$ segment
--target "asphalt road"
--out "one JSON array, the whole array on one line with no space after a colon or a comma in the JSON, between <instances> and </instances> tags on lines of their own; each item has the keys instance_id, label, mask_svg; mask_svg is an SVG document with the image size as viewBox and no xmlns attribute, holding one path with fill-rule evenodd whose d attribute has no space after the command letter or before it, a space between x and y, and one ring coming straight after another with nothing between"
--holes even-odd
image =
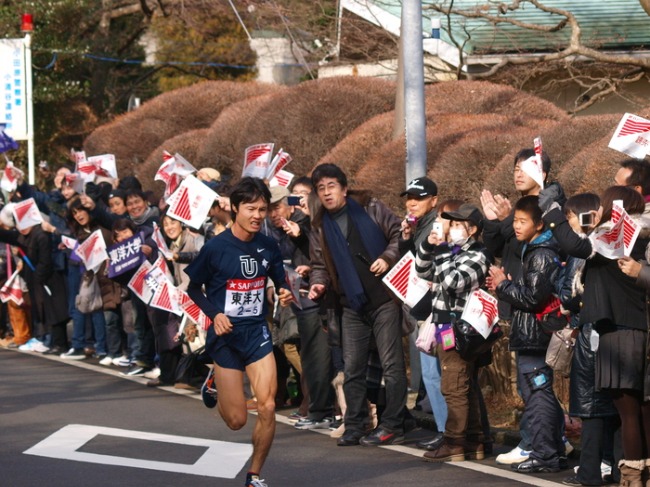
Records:
<instances>
[{"instance_id":1,"label":"asphalt road","mask_svg":"<svg viewBox=\"0 0 650 487\"><path fill-rule=\"evenodd\" d=\"M251 450L250 437L255 416L251 414L247 425L238 432L230 431L214 410L204 408L198 394L171 388L159 389L146 388L144 379L121 377L118 368L98 366L95 361L69 362L28 352L0 350L0 486L77 487L179 486L183 485L221 487L242 486ZM377 448L337 447L333 439L313 431L298 431L289 425L285 415L291 411L280 411L274 444L262 475L271 487L408 486L436 485L442 487L457 487L462 483L474 487L531 485L555 487L570 472L533 476L512 473L509 468L496 466L493 456L483 461L436 464L424 462L414 443L429 433L425 431L410 432L405 445Z\"/></svg>"}]
</instances>

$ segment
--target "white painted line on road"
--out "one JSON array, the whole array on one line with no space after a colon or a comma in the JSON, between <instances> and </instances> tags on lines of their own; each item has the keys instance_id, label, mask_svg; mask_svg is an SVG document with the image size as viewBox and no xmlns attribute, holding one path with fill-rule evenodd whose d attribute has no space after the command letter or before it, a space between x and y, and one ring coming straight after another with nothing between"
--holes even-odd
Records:
<instances>
[{"instance_id":1,"label":"white painted line on road","mask_svg":"<svg viewBox=\"0 0 650 487\"><path fill-rule=\"evenodd\" d=\"M233 479L245 466L252 453L252 445L180 436L136 431L88 425L67 425L24 452L24 454L99 464L121 466L213 477ZM97 435L101 435L203 447L208 448L194 464L188 464L154 461L76 451Z\"/></svg>"}]
</instances>

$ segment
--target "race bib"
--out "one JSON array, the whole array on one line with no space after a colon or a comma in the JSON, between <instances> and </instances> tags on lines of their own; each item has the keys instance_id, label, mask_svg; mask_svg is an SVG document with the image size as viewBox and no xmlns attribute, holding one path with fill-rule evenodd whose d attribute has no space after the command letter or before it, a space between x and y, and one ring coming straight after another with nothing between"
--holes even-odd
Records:
<instances>
[{"instance_id":1,"label":"race bib","mask_svg":"<svg viewBox=\"0 0 650 487\"><path fill-rule=\"evenodd\" d=\"M226 292L225 314L230 317L249 317L262 315L265 292L265 277L253 279L248 280L244 279L227 280Z\"/></svg>"}]
</instances>

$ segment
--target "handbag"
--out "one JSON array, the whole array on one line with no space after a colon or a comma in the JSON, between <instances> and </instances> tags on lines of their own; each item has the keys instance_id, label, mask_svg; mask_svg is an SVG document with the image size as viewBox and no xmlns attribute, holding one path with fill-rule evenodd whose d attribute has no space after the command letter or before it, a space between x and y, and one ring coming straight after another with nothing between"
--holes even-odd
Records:
<instances>
[{"instance_id":1,"label":"handbag","mask_svg":"<svg viewBox=\"0 0 650 487\"><path fill-rule=\"evenodd\" d=\"M462 359L471 362L490 350L495 342L503 336L503 332L498 324L493 327L490 333L486 339L468 323L461 319L458 319L452 324L454 332L455 342L456 349Z\"/></svg>"},{"instance_id":2,"label":"handbag","mask_svg":"<svg viewBox=\"0 0 650 487\"><path fill-rule=\"evenodd\" d=\"M102 310L103 306L101 291L96 274L88 270L82 277L82 280L79 292L75 299L75 305L78 311L84 314L91 313Z\"/></svg>"},{"instance_id":3,"label":"handbag","mask_svg":"<svg viewBox=\"0 0 650 487\"><path fill-rule=\"evenodd\" d=\"M434 350L437 344L436 337L435 339L437 325L432 321L432 315L430 315L424 323L420 326L415 343L417 349L422 352L429 355L434 355Z\"/></svg>"},{"instance_id":4,"label":"handbag","mask_svg":"<svg viewBox=\"0 0 650 487\"><path fill-rule=\"evenodd\" d=\"M576 339L579 332L578 328L565 327L565 328L553 332L547 349L545 361L547 365L551 367L555 372L565 377L569 377L573 354L575 349Z\"/></svg>"},{"instance_id":5,"label":"handbag","mask_svg":"<svg viewBox=\"0 0 650 487\"><path fill-rule=\"evenodd\" d=\"M188 347L185 353L181 356L176 368L175 383L180 383L198 387L202 384L206 377L209 369L205 363L201 358L205 351L205 347L201 347L195 351L191 351Z\"/></svg>"}]
</instances>

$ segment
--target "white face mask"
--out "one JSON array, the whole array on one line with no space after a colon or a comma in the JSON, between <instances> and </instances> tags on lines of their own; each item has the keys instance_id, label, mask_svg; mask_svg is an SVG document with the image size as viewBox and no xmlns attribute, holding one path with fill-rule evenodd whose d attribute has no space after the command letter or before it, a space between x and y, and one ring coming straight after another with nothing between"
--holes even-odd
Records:
<instances>
[{"instance_id":1,"label":"white face mask","mask_svg":"<svg viewBox=\"0 0 650 487\"><path fill-rule=\"evenodd\" d=\"M450 228L449 233L449 243L460 246L464 245L468 241L468 237L469 238L465 229L457 227L453 227L455 228Z\"/></svg>"}]
</instances>

